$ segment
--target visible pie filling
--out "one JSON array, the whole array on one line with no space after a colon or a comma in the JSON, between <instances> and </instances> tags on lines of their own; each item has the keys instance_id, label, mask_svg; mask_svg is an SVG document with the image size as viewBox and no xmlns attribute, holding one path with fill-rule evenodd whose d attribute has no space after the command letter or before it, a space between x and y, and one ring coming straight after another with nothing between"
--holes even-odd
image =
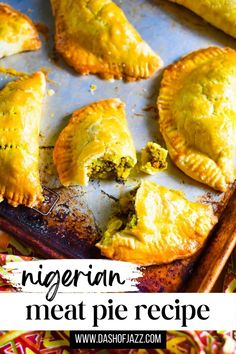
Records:
<instances>
[{"instance_id":1,"label":"visible pie filling","mask_svg":"<svg viewBox=\"0 0 236 354\"><path fill-rule=\"evenodd\" d=\"M126 228L132 228L137 225L137 217L135 209L135 201L138 187L120 198L120 214L116 215L121 217L123 221L122 229L118 230L122 230Z\"/></svg>"},{"instance_id":2,"label":"visible pie filling","mask_svg":"<svg viewBox=\"0 0 236 354\"><path fill-rule=\"evenodd\" d=\"M119 181L123 181L127 179L130 173L130 172L134 165L132 158L128 157L122 157L118 163L115 162L110 159L105 158L107 157L103 157L93 161L89 166L88 169L88 176L92 179L105 179L111 177L116 176L117 180Z\"/></svg>"},{"instance_id":3,"label":"visible pie filling","mask_svg":"<svg viewBox=\"0 0 236 354\"><path fill-rule=\"evenodd\" d=\"M141 171L142 171L148 174L153 174L159 171L164 170L167 168L167 162L166 160L168 152L159 145L155 143L151 142L148 142L146 146L141 152L141 162L140 167Z\"/></svg>"},{"instance_id":4,"label":"visible pie filling","mask_svg":"<svg viewBox=\"0 0 236 354\"><path fill-rule=\"evenodd\" d=\"M4 150L17 149L21 147L18 145L10 144L6 144L4 145L0 145L0 150Z\"/></svg>"},{"instance_id":5,"label":"visible pie filling","mask_svg":"<svg viewBox=\"0 0 236 354\"><path fill-rule=\"evenodd\" d=\"M115 215L111 218L106 231L104 235L104 237L110 237L117 232L122 231L126 229L130 229L134 228L137 224L138 220L135 209L135 202L137 190L138 188L136 189L131 191L125 195L121 197L119 201L120 205L119 204L119 209Z\"/></svg>"}]
</instances>

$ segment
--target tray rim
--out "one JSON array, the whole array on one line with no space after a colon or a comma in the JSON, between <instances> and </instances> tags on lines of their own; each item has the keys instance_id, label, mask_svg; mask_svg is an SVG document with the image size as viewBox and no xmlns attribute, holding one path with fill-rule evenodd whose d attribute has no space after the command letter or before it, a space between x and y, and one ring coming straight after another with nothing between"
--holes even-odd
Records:
<instances>
[{"instance_id":1,"label":"tray rim","mask_svg":"<svg viewBox=\"0 0 236 354\"><path fill-rule=\"evenodd\" d=\"M193 278L188 279L184 287L184 291L189 293L194 292L208 293L212 291L231 254L236 247L236 184L234 184L233 191L225 205L224 209L220 216L218 223L216 225L216 229L210 237L208 246L209 254L205 247L194 267L194 271L192 273ZM214 254L214 261L210 263L210 267L206 267L207 259L212 256ZM226 236L225 242L218 245L217 243L221 236ZM217 257L213 252L215 247L218 252Z\"/></svg>"}]
</instances>

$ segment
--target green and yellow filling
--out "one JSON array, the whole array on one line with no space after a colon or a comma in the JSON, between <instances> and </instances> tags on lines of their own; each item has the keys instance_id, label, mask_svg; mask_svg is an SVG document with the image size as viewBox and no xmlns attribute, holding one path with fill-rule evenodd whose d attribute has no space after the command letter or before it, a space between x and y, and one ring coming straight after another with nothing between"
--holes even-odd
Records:
<instances>
[{"instance_id":1,"label":"green and yellow filling","mask_svg":"<svg viewBox=\"0 0 236 354\"><path fill-rule=\"evenodd\" d=\"M167 168L167 160L166 162L168 151L162 148L159 144L152 142L148 142L145 148L142 149L141 154L140 165L140 169L141 171L146 173L152 175Z\"/></svg>"},{"instance_id":2,"label":"green and yellow filling","mask_svg":"<svg viewBox=\"0 0 236 354\"><path fill-rule=\"evenodd\" d=\"M131 171L135 164L132 158L128 157L123 157L117 161L113 159L112 161L112 157L107 157L103 157L95 160L89 165L88 170L88 174L89 178L93 179L106 179L110 177L114 177L115 176L118 181L123 181L127 179Z\"/></svg>"}]
</instances>

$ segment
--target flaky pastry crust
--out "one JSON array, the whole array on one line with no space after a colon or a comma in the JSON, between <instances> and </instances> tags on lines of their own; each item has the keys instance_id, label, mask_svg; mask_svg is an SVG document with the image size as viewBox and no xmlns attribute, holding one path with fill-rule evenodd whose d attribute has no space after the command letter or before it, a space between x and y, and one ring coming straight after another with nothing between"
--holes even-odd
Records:
<instances>
[{"instance_id":1,"label":"flaky pastry crust","mask_svg":"<svg viewBox=\"0 0 236 354\"><path fill-rule=\"evenodd\" d=\"M42 108L42 103L46 88L46 81L43 72L38 72L26 78L8 83L0 92L0 167L0 202L5 198L11 205L15 207L21 204L31 207L35 206L39 201L43 200L42 191L39 176L39 146L38 141Z\"/></svg>"},{"instance_id":2,"label":"flaky pastry crust","mask_svg":"<svg viewBox=\"0 0 236 354\"><path fill-rule=\"evenodd\" d=\"M41 46L41 42L39 38L38 32L36 28L30 18L24 14L16 10L10 6L4 3L0 3L0 58L11 55L19 53L25 51L38 50Z\"/></svg>"},{"instance_id":3,"label":"flaky pastry crust","mask_svg":"<svg viewBox=\"0 0 236 354\"><path fill-rule=\"evenodd\" d=\"M164 73L158 100L158 106L160 117L160 128L166 143L170 156L176 165L185 173L196 180L206 184L217 190L224 192L235 179L235 156L236 142L235 138L236 120L236 52L232 49L211 47L191 53L166 69Z\"/></svg>"},{"instance_id":4,"label":"flaky pastry crust","mask_svg":"<svg viewBox=\"0 0 236 354\"><path fill-rule=\"evenodd\" d=\"M125 105L118 99L107 99L109 100L99 101L75 111L72 116L69 123L61 133L56 143L54 151L54 161L58 171L61 183L66 186L79 184L80 185L87 185L90 178L107 178L110 176L123 180L127 179L131 169L136 164L136 152L131 135L129 131L125 114Z\"/></svg>"},{"instance_id":5,"label":"flaky pastry crust","mask_svg":"<svg viewBox=\"0 0 236 354\"><path fill-rule=\"evenodd\" d=\"M195 13L200 16L214 26L220 29L226 33L236 38L236 0L169 0L175 3L182 5L191 10Z\"/></svg>"},{"instance_id":6,"label":"flaky pastry crust","mask_svg":"<svg viewBox=\"0 0 236 354\"><path fill-rule=\"evenodd\" d=\"M57 51L62 55L66 62L78 72L82 74L98 74L105 79L110 79L115 78L119 79L124 78L128 80L135 80L149 78L161 65L161 60L145 42L134 28L128 21L123 12L115 3L110 0L75 0L71 1L65 0L51 0L53 11L55 18L55 43Z\"/></svg>"},{"instance_id":7,"label":"flaky pastry crust","mask_svg":"<svg viewBox=\"0 0 236 354\"><path fill-rule=\"evenodd\" d=\"M168 189L149 181L142 181L135 194L132 190L130 195L121 197L120 202L120 213L109 221L107 228L100 242L95 245L101 250L102 255L117 260L127 261L143 265L147 265L169 263L177 259L182 259L190 256L197 252L203 245L211 230L217 221L213 213L212 207L198 203L188 201L181 192Z\"/></svg>"}]
</instances>

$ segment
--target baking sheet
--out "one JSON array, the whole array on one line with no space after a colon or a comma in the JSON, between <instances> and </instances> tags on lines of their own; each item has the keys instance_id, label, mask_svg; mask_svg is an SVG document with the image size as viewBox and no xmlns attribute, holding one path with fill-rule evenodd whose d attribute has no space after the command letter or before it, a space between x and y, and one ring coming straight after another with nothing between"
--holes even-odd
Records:
<instances>
[{"instance_id":1,"label":"baking sheet","mask_svg":"<svg viewBox=\"0 0 236 354\"><path fill-rule=\"evenodd\" d=\"M55 141L62 128L66 125L73 111L96 100L117 97L126 103L126 109L129 126L134 139L135 145L138 152L149 141L158 141L161 145L165 145L158 129L157 113L155 108L163 69L150 79L132 83L125 83L121 81L104 81L95 76L81 76L68 66L56 55L53 42L54 23L49 0L10 0L6 3L27 14L44 29L44 35L41 35L43 46L40 51L25 53L2 59L0 65L9 68L31 73L43 68L49 72L49 77L54 83L48 83L47 90L52 89L56 92L54 96L46 96L40 134L41 177L43 184L50 188L59 188L60 194L67 193L67 204L73 203L73 207L80 216L78 223L83 219L86 225L90 222L94 234L102 232L121 193L136 186L142 178L149 179L159 184L174 189L182 190L190 200L212 203L216 210L225 197L223 193L218 193L186 176L169 161L168 170L153 176L148 176L134 171L128 181L124 184L120 184L113 181L92 181L86 188L74 187L66 191L60 186L55 168L52 162L52 152ZM213 45L235 47L236 41L225 34L209 25L200 18L183 8L163 0L139 0L121 1L114 1L122 8L130 21L135 26L142 36L161 57L165 66L177 60L184 55L195 50ZM0 85L1 87L10 79L5 75L0 75ZM184 269L191 268L193 262L184 261L185 267L180 266ZM96 85L97 89L92 93L89 85ZM60 206L66 204L60 203L59 209L67 208ZM94 240L98 237L94 236Z\"/></svg>"}]
</instances>

